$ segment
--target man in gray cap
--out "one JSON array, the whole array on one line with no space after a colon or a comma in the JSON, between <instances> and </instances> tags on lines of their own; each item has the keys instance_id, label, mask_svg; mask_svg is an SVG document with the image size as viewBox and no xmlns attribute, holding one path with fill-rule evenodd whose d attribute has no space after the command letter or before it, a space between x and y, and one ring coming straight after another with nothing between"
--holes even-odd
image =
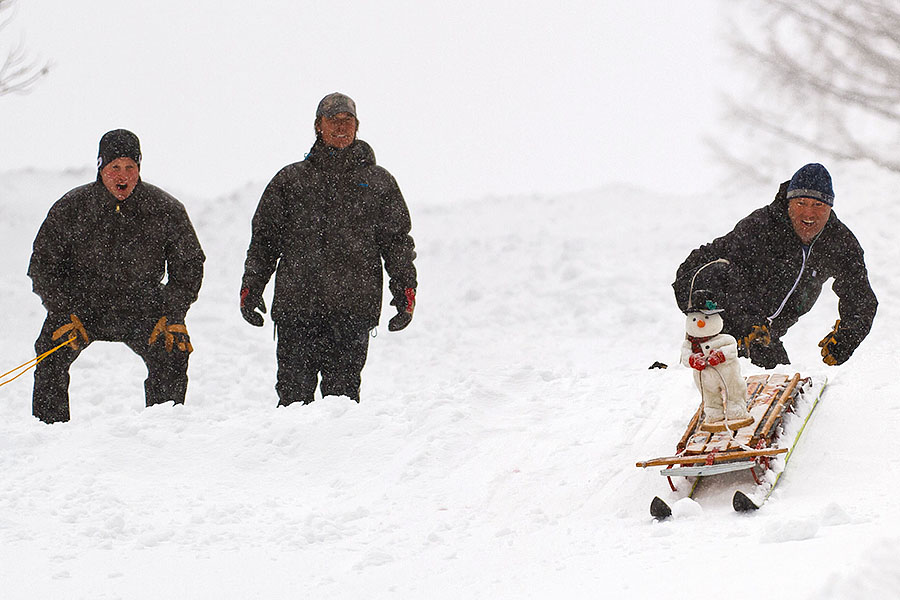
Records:
<instances>
[{"instance_id":1,"label":"man in gray cap","mask_svg":"<svg viewBox=\"0 0 900 600\"><path fill-rule=\"evenodd\" d=\"M382 307L383 269L389 275L389 287L397 313L390 321L388 331L400 331L410 323L415 305L416 282L415 255L409 211L393 176L377 164L371 146L356 137L359 125L355 101L342 93L330 93L319 102L314 125L316 140L306 158L279 171L265 189L252 222L252 235L246 258L239 303L243 317L254 326L263 326L263 291L274 272L276 280L271 315L277 329L277 392L280 406L312 402L321 375L321 395L346 396L359 402L362 370L367 357L369 331L378 324Z\"/></svg>"},{"instance_id":2,"label":"man in gray cap","mask_svg":"<svg viewBox=\"0 0 900 600\"><path fill-rule=\"evenodd\" d=\"M678 305L683 310L687 307L692 290L712 290L724 311L725 331L737 339L740 354L749 358L753 364L767 369L790 362L780 337L814 306L826 281L833 277L832 289L839 298L839 320L820 343L823 362L831 366L845 363L869 332L877 309L877 300L869 282L862 249L856 237L833 211L834 195L831 176L822 164L810 163L799 169L790 180L782 183L774 201L739 221L732 231L694 250L678 269L673 287Z\"/></svg>"},{"instance_id":3,"label":"man in gray cap","mask_svg":"<svg viewBox=\"0 0 900 600\"><path fill-rule=\"evenodd\" d=\"M34 374L33 415L48 423L69 420L69 367L87 345L96 340L123 342L143 359L148 369L145 391L146 406L167 402L183 403L187 385L188 356L192 347L183 321L190 305L196 300L202 279L205 256L183 205L164 191L140 180L141 150L137 135L121 128L105 133L99 145L97 181L71 190L52 206L35 239L28 274L48 313L34 350L40 355L73 337L70 342L38 363Z\"/></svg>"}]
</instances>

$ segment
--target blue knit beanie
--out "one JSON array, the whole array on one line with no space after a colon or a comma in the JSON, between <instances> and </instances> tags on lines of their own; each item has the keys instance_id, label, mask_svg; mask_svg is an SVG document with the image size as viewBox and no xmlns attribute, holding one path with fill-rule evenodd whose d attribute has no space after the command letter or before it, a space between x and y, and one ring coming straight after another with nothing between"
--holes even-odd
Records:
<instances>
[{"instance_id":1,"label":"blue knit beanie","mask_svg":"<svg viewBox=\"0 0 900 600\"><path fill-rule=\"evenodd\" d=\"M788 186L786 194L787 199L802 197L809 198L823 202L833 207L834 195L831 177L826 168L818 163L811 163L802 167L793 175Z\"/></svg>"}]
</instances>

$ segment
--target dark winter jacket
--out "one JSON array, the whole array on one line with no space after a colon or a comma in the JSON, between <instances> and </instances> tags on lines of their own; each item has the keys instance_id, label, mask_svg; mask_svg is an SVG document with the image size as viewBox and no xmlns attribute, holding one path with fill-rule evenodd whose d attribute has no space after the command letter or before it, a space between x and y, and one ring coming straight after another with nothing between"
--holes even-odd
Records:
<instances>
[{"instance_id":1,"label":"dark winter jacket","mask_svg":"<svg viewBox=\"0 0 900 600\"><path fill-rule=\"evenodd\" d=\"M300 318L334 315L347 315L361 318L373 328L378 322L381 310L383 283L382 263L390 278L389 289L398 306L405 307L405 288L416 288L415 254L409 212L394 178L384 169L376 165L374 154L368 144L358 139L344 150L327 147L320 139L314 145L304 161L289 165L276 174L264 191L252 222L252 236L245 263L243 286L260 295L274 271L276 276L272 315L276 322Z\"/></svg>"},{"instance_id":2,"label":"dark winter jacket","mask_svg":"<svg viewBox=\"0 0 900 600\"><path fill-rule=\"evenodd\" d=\"M687 305L691 279L700 267L712 260L724 257L730 261L728 280L730 288L724 303L726 330L737 337L745 336L753 325L769 324L773 337L777 340L804 314L812 308L826 280L834 278L832 288L839 299L840 328L836 337L852 353L870 331L877 307L877 301L868 279L862 248L854 235L832 211L824 228L808 247L804 246L794 230L788 215L785 182L771 204L755 211L739 222L731 232L693 251L679 268L673 286L679 307L683 310ZM694 287L716 287L716 283L703 282L705 272L701 272Z\"/></svg>"},{"instance_id":3,"label":"dark winter jacket","mask_svg":"<svg viewBox=\"0 0 900 600\"><path fill-rule=\"evenodd\" d=\"M205 257L184 207L180 202L160 189L140 181L128 198L119 202L99 180L71 190L52 206L35 239L28 274L33 282L33 288L50 312L94 315L100 318L120 317L168 317L169 322L181 322L191 304L196 300L201 284Z\"/></svg>"}]
</instances>

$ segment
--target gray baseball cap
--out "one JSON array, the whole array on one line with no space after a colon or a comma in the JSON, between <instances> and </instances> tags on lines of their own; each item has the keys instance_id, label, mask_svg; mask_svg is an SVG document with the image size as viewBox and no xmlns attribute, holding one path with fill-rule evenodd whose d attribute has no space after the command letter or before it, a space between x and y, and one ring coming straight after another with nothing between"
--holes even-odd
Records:
<instances>
[{"instance_id":1,"label":"gray baseball cap","mask_svg":"<svg viewBox=\"0 0 900 600\"><path fill-rule=\"evenodd\" d=\"M335 92L325 96L319 103L316 113L316 118L323 117L331 118L340 113L345 112L357 118L355 102L349 97L339 92Z\"/></svg>"}]
</instances>

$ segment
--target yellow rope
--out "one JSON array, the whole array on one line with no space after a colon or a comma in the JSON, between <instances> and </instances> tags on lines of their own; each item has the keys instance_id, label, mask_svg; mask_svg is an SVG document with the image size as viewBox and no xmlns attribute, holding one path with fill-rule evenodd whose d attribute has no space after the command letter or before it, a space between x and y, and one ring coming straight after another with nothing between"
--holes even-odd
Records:
<instances>
[{"instance_id":1,"label":"yellow rope","mask_svg":"<svg viewBox=\"0 0 900 600\"><path fill-rule=\"evenodd\" d=\"M1 379L21 369L22 371L8 380L0 382L0 387L13 381L35 366L44 359L53 353L76 340L76 336L73 336L55 347L39 355L1 375L0 378Z\"/></svg>"}]
</instances>

